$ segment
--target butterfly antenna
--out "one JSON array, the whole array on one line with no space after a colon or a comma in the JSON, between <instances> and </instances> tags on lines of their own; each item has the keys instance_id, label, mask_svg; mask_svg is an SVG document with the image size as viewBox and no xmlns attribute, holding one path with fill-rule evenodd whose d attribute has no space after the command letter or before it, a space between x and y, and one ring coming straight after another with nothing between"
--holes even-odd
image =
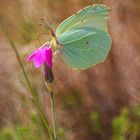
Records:
<instances>
[{"instance_id":1,"label":"butterfly antenna","mask_svg":"<svg viewBox=\"0 0 140 140\"><path fill-rule=\"evenodd\" d=\"M48 33L46 32L40 33L39 31L39 27L38 29L38 33L37 31L38 39L40 42L40 37L43 35L47 34L48 36ZM39 25L40 26L46 26L41 23Z\"/></svg>"},{"instance_id":2,"label":"butterfly antenna","mask_svg":"<svg viewBox=\"0 0 140 140\"><path fill-rule=\"evenodd\" d=\"M54 36L55 36L55 34L52 28L48 22L47 20L43 19L41 19L42 23L39 25L42 25L46 27L51 31L51 35ZM45 23L44 24L44 22L45 22Z\"/></svg>"}]
</instances>

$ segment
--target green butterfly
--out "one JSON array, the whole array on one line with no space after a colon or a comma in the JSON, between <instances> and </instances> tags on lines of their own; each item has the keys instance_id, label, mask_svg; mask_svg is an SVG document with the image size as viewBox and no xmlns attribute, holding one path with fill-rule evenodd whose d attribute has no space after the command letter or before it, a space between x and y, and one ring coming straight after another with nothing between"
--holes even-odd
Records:
<instances>
[{"instance_id":1,"label":"green butterfly","mask_svg":"<svg viewBox=\"0 0 140 140\"><path fill-rule=\"evenodd\" d=\"M93 5L86 7L62 22L58 27L55 34L58 43L62 46L60 49L60 56L64 62L72 68L84 70L90 68L90 67L103 62L107 56L111 47L111 38L109 34L108 35L107 23L108 9L106 6L97 4L98 5Z\"/></svg>"},{"instance_id":2,"label":"green butterfly","mask_svg":"<svg viewBox=\"0 0 140 140\"><path fill-rule=\"evenodd\" d=\"M111 38L108 33L107 27L107 23L108 9L106 6L97 4L98 5L93 5L89 6L78 12L62 22L58 27L55 33L49 25L48 23L47 28L51 31L51 35L52 37L50 42L51 43L47 42L44 44L37 50L30 55L28 60L30 61L34 61L36 67L40 67L44 62L45 60L49 67L52 67L52 48L55 52L57 48L59 51L60 56L64 62L72 68L84 70L89 68L94 65L104 62L104 61L108 54L111 47ZM62 46L59 48L55 47L57 42L58 46Z\"/></svg>"}]
</instances>

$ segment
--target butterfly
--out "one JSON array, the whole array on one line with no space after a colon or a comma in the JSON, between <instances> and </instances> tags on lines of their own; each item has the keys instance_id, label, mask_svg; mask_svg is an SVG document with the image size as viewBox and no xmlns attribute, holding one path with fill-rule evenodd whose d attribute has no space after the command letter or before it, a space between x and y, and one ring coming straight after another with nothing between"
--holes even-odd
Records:
<instances>
[{"instance_id":1,"label":"butterfly","mask_svg":"<svg viewBox=\"0 0 140 140\"><path fill-rule=\"evenodd\" d=\"M104 61L108 54L111 47L111 38L109 34L108 35L107 23L108 9L105 5L101 5L97 4L95 5L91 5L81 10L67 19L62 22L58 27L56 30L55 35L58 43L62 46L59 51L60 52L60 56L64 62L72 68L84 70L89 68L94 65L104 62Z\"/></svg>"},{"instance_id":2,"label":"butterfly","mask_svg":"<svg viewBox=\"0 0 140 140\"><path fill-rule=\"evenodd\" d=\"M61 23L58 27L55 32L50 28L51 32L52 40L53 44L58 44L56 45L61 46L58 49L60 57L66 64L72 68L76 69L83 70L87 69L97 64L104 62L110 50L112 40L108 32L107 23L108 12L108 8L104 5L96 4L95 5L91 5L81 10L68 18ZM31 61L34 57L34 61L37 67L44 63L45 59L48 66L52 67L52 45L48 44L44 43L46 44L44 45L32 54L29 58Z\"/></svg>"}]
</instances>

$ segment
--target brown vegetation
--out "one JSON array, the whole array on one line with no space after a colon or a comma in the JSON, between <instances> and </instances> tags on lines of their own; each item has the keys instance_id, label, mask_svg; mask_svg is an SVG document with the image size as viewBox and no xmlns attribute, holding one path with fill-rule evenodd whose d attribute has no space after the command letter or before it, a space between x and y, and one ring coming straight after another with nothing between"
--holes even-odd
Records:
<instances>
[{"instance_id":1,"label":"brown vegetation","mask_svg":"<svg viewBox=\"0 0 140 140\"><path fill-rule=\"evenodd\" d=\"M54 72L56 83L55 91L58 122L59 125L65 127L66 136L68 140L107 140L111 139L112 129L111 124L113 119L120 111L123 107L131 107L139 104L140 102L140 61L140 38L139 40L140 32L140 0L107 0L103 2L110 7L108 22L109 31L113 39L112 48L108 57L105 62L85 71L77 71L69 69L57 56L54 60ZM27 33L25 35L21 36L21 32L20 23L21 19L32 19L38 22L35 26L36 28L40 18L41 18L47 15L51 24L55 27L64 19L81 8L89 4L89 0L72 0L68 1L60 0L53 2L53 0L42 0L41 2L37 1L30 5L26 3L16 0L18 1L9 1L9 5L6 1L1 1L2 5L0 11L1 23L8 23L10 26L10 33L11 35L21 47L18 47L20 53L25 63L25 58L30 51L29 46L33 48L30 44L23 45L23 37L25 37ZM17 72L21 74L20 70L13 53L7 44L2 34L1 33L2 38L0 41L0 84L0 123L9 120L15 121L18 109L21 111L26 110L27 106L21 105L19 101L12 100L16 97L18 99L25 100L29 98L28 96L26 87L22 76L20 76L20 85L17 79ZM34 86L38 86L36 90L45 92L43 84L43 78L35 75L41 75L38 70L30 70L33 68L27 66L28 72L33 80L32 81ZM94 126L90 118L91 114L94 110L100 113L101 128L102 132L95 133L93 130ZM34 37L29 40L25 38L24 43L29 42L33 42ZM47 103L48 98L40 93L41 98L45 98ZM16 38L22 39L19 43ZM16 93L21 93L18 98ZM33 34L37 34L35 29ZM27 119L21 115L25 121ZM22 114L28 114L26 111ZM29 9L25 11L25 7ZM43 88L39 90L41 86Z\"/></svg>"}]
</instances>

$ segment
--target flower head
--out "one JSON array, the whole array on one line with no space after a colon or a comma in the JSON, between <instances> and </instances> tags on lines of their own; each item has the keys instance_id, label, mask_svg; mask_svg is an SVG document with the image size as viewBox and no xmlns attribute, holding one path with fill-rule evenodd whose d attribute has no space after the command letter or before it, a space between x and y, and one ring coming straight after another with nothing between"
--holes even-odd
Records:
<instances>
[{"instance_id":1,"label":"flower head","mask_svg":"<svg viewBox=\"0 0 140 140\"><path fill-rule=\"evenodd\" d=\"M44 64L45 61L47 65L50 69L52 66L52 50L51 46L47 43L46 43L44 44L39 48L36 50L30 55L29 56L27 59L27 61L33 61L36 68L38 68L43 64Z\"/></svg>"}]
</instances>

